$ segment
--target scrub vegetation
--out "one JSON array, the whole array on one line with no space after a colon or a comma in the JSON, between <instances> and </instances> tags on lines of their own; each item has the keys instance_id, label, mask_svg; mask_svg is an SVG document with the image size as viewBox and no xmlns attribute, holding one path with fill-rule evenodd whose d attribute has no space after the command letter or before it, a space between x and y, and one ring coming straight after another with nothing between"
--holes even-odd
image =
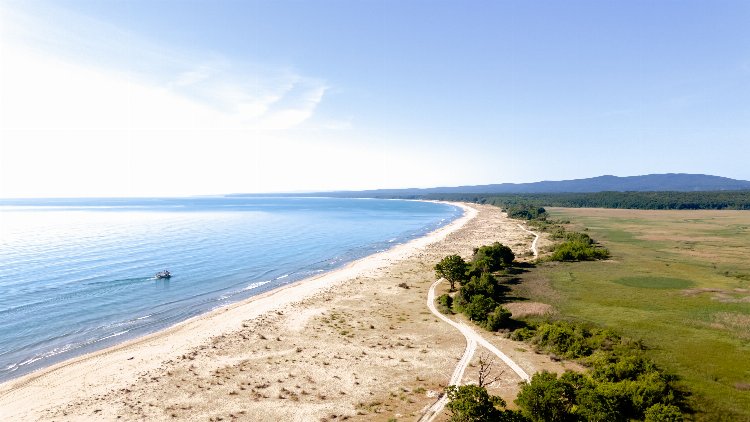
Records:
<instances>
[{"instance_id":1,"label":"scrub vegetation","mask_svg":"<svg viewBox=\"0 0 750 422\"><path fill-rule=\"evenodd\" d=\"M551 253L547 256L547 260L558 261L586 261L606 259L609 257L609 251L600 245L586 233L582 232L570 231L566 228L566 221L550 218L545 208L520 204L515 204L504 208L509 217L527 220L529 225L540 231L548 232L551 239L557 241Z\"/></svg>"},{"instance_id":2,"label":"scrub vegetation","mask_svg":"<svg viewBox=\"0 0 750 422\"><path fill-rule=\"evenodd\" d=\"M448 255L435 266L436 276L451 280L451 291L455 291L455 283L459 283L460 287L454 296L442 295L436 299L440 312L449 314L455 312L462 313L471 320L491 331L495 331L508 326L511 320L511 312L501 306L508 288L499 281L495 274L499 274L512 268L515 256L510 248L498 242L474 249L471 261L467 263L459 255Z\"/></svg>"},{"instance_id":3,"label":"scrub vegetation","mask_svg":"<svg viewBox=\"0 0 750 422\"><path fill-rule=\"evenodd\" d=\"M532 342L539 349L562 357L579 359L591 368L586 380L604 381L605 391L613 394L606 403L627 403L610 398L621 397L631 388L664 392L667 398L647 408L634 406L641 399L631 398L630 416L647 420L675 420L675 405L687 411L685 418L698 421L725 421L750 420L750 361L746 358L750 348L750 258L747 246L750 242L750 214L739 211L653 211L547 208L548 220L558 220L565 230L583 232L601 241L611 252L611 258L605 262L543 262L531 271L519 275L522 281L512 286L512 295L552 305L564 322L532 319L524 321L528 326L513 332L514 337ZM626 379L619 381L610 374L630 373ZM635 387L643 381L645 387Z\"/></svg>"},{"instance_id":4,"label":"scrub vegetation","mask_svg":"<svg viewBox=\"0 0 750 422\"><path fill-rule=\"evenodd\" d=\"M750 214L739 211L650 211L586 209L535 208L537 216L529 218L529 224L559 242L546 255L551 258L568 241L583 243L606 252L607 262L542 259L534 268L516 273L517 282L495 284L489 276L502 279L509 269L463 281L452 306L471 318L486 312L485 299L465 300L477 293L497 301L511 296L554 306L554 317L531 316L517 321L509 319L503 326L513 328L511 338L528 342L541 353L577 361L589 369L584 373L566 372L560 375L544 372L533 375L531 382L523 386L515 401L518 411L507 411L505 404L472 389L471 395L483 398L473 403L494 404L494 410L482 409L498 420L531 421L638 421L725 421L750 420L750 361L746 357L750 349L750 258L746 248L750 241ZM452 407L452 420L468 420L455 413L463 407ZM498 297L494 289L498 286L508 288Z\"/></svg>"}]
</instances>

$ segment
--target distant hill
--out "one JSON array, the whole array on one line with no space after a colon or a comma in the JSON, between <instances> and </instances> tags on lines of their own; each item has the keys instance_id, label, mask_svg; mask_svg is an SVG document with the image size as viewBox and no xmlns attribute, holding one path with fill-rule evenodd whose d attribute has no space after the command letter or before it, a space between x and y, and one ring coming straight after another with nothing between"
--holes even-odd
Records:
<instances>
[{"instance_id":1,"label":"distant hill","mask_svg":"<svg viewBox=\"0 0 750 422\"><path fill-rule=\"evenodd\" d=\"M737 190L750 190L750 181L740 180L717 176L698 174L668 173L621 177L609 175L580 179L557 181L544 181L528 183L510 183L448 187L392 189L386 189L355 191L342 191L293 194L299 196L373 197L410 197L414 198L437 194L504 194L569 193L622 192L657 192L661 191L682 192L728 191ZM233 194L227 196L268 196L268 194ZM272 196L287 196L292 194L273 194Z\"/></svg>"},{"instance_id":2,"label":"distant hill","mask_svg":"<svg viewBox=\"0 0 750 422\"><path fill-rule=\"evenodd\" d=\"M358 196L373 197L396 196L420 196L439 193L475 193L479 194L524 193L585 193L611 191L625 192L630 191L642 192L653 191L672 191L681 192L704 191L750 190L750 181L739 180L717 176L698 174L669 173L622 177L607 175L583 179L556 181L544 181L529 183L509 183L482 185L449 187L396 189L386 189L359 191L333 192L336 196Z\"/></svg>"}]
</instances>

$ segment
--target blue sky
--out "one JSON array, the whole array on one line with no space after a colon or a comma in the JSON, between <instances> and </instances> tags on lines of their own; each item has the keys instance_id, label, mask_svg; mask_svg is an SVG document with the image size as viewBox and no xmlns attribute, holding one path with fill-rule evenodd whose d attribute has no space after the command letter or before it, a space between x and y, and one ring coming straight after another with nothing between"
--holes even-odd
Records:
<instances>
[{"instance_id":1,"label":"blue sky","mask_svg":"<svg viewBox=\"0 0 750 422\"><path fill-rule=\"evenodd\" d=\"M1 196L136 196L437 186L582 178L604 174L627 175L670 172L706 173L750 180L750 1L380 1L110 1L2 2L2 100Z\"/></svg>"}]
</instances>

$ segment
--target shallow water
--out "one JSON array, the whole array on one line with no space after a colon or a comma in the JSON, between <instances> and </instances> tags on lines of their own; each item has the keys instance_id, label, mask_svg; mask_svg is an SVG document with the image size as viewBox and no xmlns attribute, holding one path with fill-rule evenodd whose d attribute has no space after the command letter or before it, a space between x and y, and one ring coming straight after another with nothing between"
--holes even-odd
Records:
<instances>
[{"instance_id":1,"label":"shallow water","mask_svg":"<svg viewBox=\"0 0 750 422\"><path fill-rule=\"evenodd\" d=\"M184 199L0 200L0 380L6 380L71 357L158 330L190 317L342 265L353 260L419 236L448 223L460 215L462 210L450 205L408 201L319 198L196 198ZM169 280L155 280L153 274L167 268L175 275Z\"/></svg>"}]
</instances>

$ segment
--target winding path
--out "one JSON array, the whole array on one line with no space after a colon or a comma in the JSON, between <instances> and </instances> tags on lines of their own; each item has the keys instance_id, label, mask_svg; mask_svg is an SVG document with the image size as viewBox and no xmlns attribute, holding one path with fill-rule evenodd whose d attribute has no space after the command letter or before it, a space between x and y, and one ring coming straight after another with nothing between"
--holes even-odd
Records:
<instances>
[{"instance_id":1,"label":"winding path","mask_svg":"<svg viewBox=\"0 0 750 422\"><path fill-rule=\"evenodd\" d=\"M462 356L454 370L448 385L460 385L464 373L479 345L484 347L499 358L505 363L524 381L529 382L530 377L521 367L470 327L464 323L454 321L449 318L438 311L435 306L435 288L443 279L441 278L434 282L429 289L427 300L427 306L434 315L459 330L464 336L466 340L466 347ZM430 422L434 420L447 403L448 399L444 393L437 401L424 412L418 422ZM535 236L530 249L532 251L534 258L538 258L538 252L537 243L539 239L539 235L520 224L517 226L522 230Z\"/></svg>"},{"instance_id":2,"label":"winding path","mask_svg":"<svg viewBox=\"0 0 750 422\"><path fill-rule=\"evenodd\" d=\"M434 282L429 289L427 300L427 306L433 314L442 320L460 331L466 339L467 345L463 355L455 368L448 385L460 385L466 368L470 362L476 350L478 345L485 347L505 363L523 380L528 382L531 378L522 368L465 323L453 321L438 311L435 306L435 287L444 280L441 278ZM448 400L446 395L442 395L440 399L427 409L423 415L419 420L421 422L430 422L437 416L444 407Z\"/></svg>"},{"instance_id":3,"label":"winding path","mask_svg":"<svg viewBox=\"0 0 750 422\"><path fill-rule=\"evenodd\" d=\"M537 242L539 238L538 234L534 232L529 230L522 225L518 223L518 227L522 229L522 230L531 234L535 237L530 248L533 254L534 258L538 258L538 255Z\"/></svg>"}]
</instances>

